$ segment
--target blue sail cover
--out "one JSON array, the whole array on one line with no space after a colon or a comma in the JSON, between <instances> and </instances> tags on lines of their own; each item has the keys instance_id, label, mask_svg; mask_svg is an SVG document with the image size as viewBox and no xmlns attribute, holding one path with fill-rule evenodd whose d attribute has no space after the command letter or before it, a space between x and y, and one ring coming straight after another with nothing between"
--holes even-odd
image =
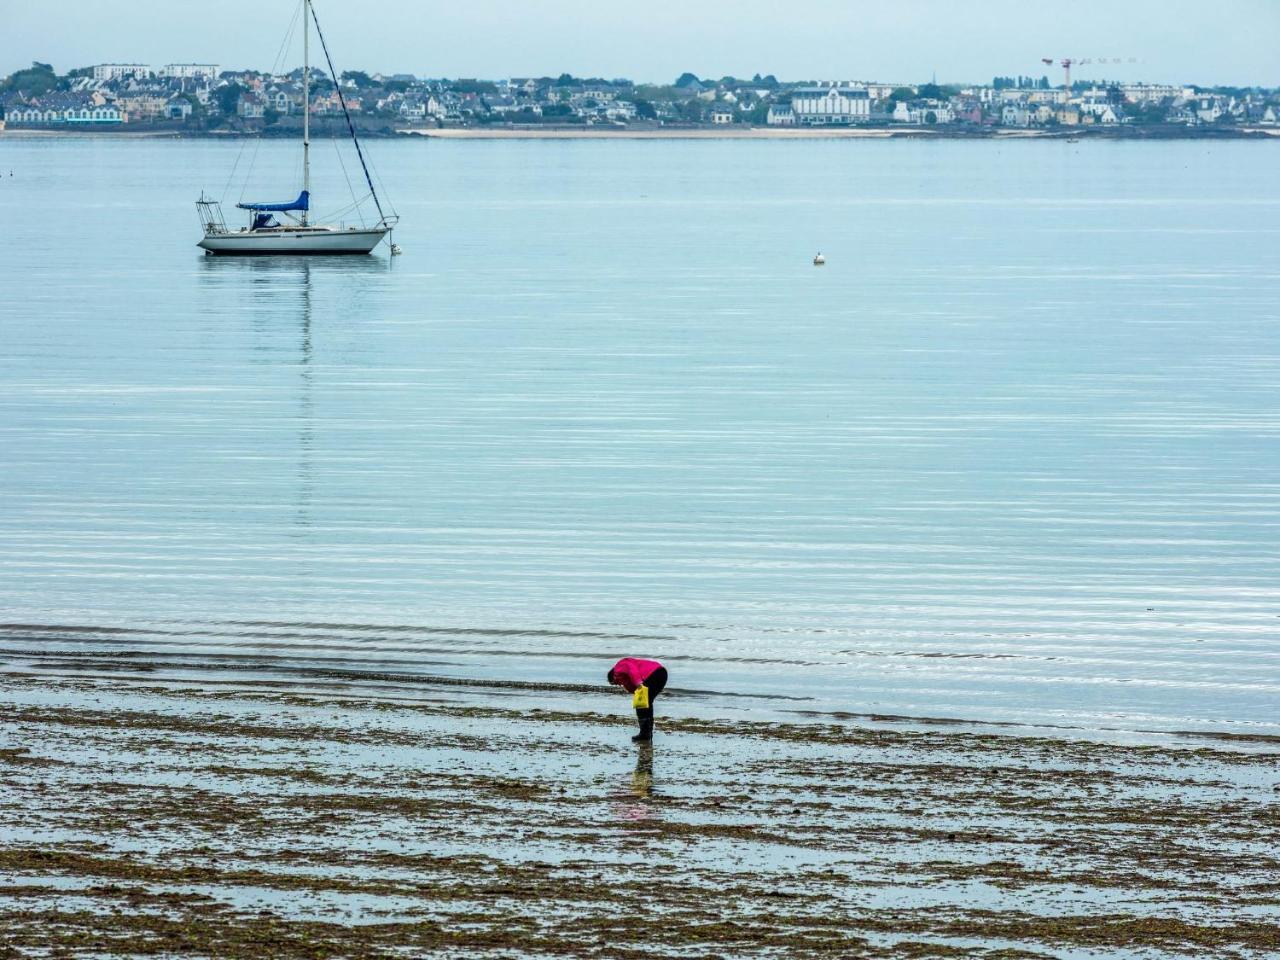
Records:
<instances>
[{"instance_id":1,"label":"blue sail cover","mask_svg":"<svg viewBox=\"0 0 1280 960\"><path fill-rule=\"evenodd\" d=\"M303 189L296 201L279 203L238 203L237 208L258 211L285 212L298 210L303 211L309 210L309 192Z\"/></svg>"}]
</instances>

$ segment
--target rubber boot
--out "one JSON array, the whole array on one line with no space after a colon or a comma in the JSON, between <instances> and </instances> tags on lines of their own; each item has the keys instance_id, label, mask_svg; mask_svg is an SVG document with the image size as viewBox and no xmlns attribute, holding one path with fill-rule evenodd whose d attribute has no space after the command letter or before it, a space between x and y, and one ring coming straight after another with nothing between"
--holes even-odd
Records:
<instances>
[{"instance_id":1,"label":"rubber boot","mask_svg":"<svg viewBox=\"0 0 1280 960\"><path fill-rule=\"evenodd\" d=\"M653 708L643 708L636 710L637 717L640 727L639 733L632 738L633 742L647 742L652 740L653 726Z\"/></svg>"}]
</instances>

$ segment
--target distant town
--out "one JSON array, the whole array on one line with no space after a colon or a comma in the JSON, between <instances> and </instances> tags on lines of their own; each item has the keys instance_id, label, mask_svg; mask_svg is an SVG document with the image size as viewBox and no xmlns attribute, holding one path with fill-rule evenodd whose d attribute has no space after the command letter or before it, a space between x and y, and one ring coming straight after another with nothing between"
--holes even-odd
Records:
<instances>
[{"instance_id":1,"label":"distant town","mask_svg":"<svg viewBox=\"0 0 1280 960\"><path fill-rule=\"evenodd\" d=\"M1069 62L1055 84L1048 75L996 77L984 85L836 80L784 82L772 76L702 78L687 72L668 85L572 76L450 80L357 71L343 72L337 82L313 68L305 104L302 68L282 74L224 69L214 64L103 63L58 74L50 64L36 62L0 82L0 130L96 130L250 135L295 132L306 109L317 124L354 122L365 133L388 134L454 129L531 130L719 129L862 128L953 134L1125 132L1151 135L1280 134L1280 90L1152 83L1087 81L1072 83Z\"/></svg>"}]
</instances>

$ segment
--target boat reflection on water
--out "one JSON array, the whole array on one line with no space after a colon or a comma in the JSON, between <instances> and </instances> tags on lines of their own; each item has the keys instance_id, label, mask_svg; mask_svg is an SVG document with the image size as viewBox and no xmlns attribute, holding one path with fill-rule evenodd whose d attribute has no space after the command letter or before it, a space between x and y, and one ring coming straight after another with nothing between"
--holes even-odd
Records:
<instances>
[{"instance_id":1,"label":"boat reflection on water","mask_svg":"<svg viewBox=\"0 0 1280 960\"><path fill-rule=\"evenodd\" d=\"M379 286L377 279L393 270L395 262L392 258L353 257L347 258L308 258L285 256L258 257L208 257L197 260L200 284L208 286L213 301L241 309L266 329L278 329L281 322L296 317L298 324L310 328L313 295L318 287L322 290L324 312L355 319L368 314L367 297L376 293Z\"/></svg>"},{"instance_id":2,"label":"boat reflection on water","mask_svg":"<svg viewBox=\"0 0 1280 960\"><path fill-rule=\"evenodd\" d=\"M367 315L367 301L375 296L392 264L390 258L317 258L279 257L208 257L197 260L200 285L208 287L209 327L214 331L227 329L228 311L247 326L244 348L258 357L251 364L296 368L295 384L272 413L292 424L297 453L291 515L294 538L309 538L314 521L312 507L316 487L322 478L317 476L318 422L316 392L324 386L317 383L317 351L323 356L325 341L334 353L332 318L356 318ZM295 569L298 574L306 577L306 569Z\"/></svg>"},{"instance_id":3,"label":"boat reflection on water","mask_svg":"<svg viewBox=\"0 0 1280 960\"><path fill-rule=\"evenodd\" d=\"M294 277L304 277L329 275L361 275L385 273L395 265L391 258L363 257L307 258L286 255L238 258L220 257L200 258L196 261L204 275L269 276L284 280Z\"/></svg>"}]
</instances>

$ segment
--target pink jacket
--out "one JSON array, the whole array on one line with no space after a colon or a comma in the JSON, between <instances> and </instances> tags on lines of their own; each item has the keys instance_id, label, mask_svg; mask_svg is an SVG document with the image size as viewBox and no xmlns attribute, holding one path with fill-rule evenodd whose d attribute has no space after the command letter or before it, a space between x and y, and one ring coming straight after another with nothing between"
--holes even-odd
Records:
<instances>
[{"instance_id":1,"label":"pink jacket","mask_svg":"<svg viewBox=\"0 0 1280 960\"><path fill-rule=\"evenodd\" d=\"M631 693L658 669L662 668L662 664L656 661L632 658L623 658L616 663L612 669L616 678L627 692Z\"/></svg>"}]
</instances>

